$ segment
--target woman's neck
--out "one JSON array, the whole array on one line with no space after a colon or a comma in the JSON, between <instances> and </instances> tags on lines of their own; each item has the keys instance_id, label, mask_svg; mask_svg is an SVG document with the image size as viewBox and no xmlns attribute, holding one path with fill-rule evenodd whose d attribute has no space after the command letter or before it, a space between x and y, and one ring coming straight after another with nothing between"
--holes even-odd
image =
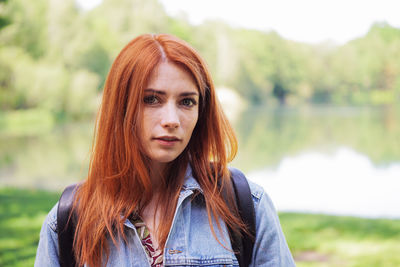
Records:
<instances>
[{"instance_id":1,"label":"woman's neck","mask_svg":"<svg viewBox=\"0 0 400 267\"><path fill-rule=\"evenodd\" d=\"M155 248L159 248L159 244L157 236L157 228L160 222L160 209L157 208L159 199L158 198L158 194L154 194L150 202L146 205L141 214L141 218L149 231L151 238L153 244Z\"/></svg>"},{"instance_id":2,"label":"woman's neck","mask_svg":"<svg viewBox=\"0 0 400 267\"><path fill-rule=\"evenodd\" d=\"M167 163L164 163L151 161L150 163L149 170L150 179L153 187L155 189L162 183L161 179L165 174L165 172L167 168Z\"/></svg>"},{"instance_id":3,"label":"woman's neck","mask_svg":"<svg viewBox=\"0 0 400 267\"><path fill-rule=\"evenodd\" d=\"M158 162L150 161L149 168L149 174L153 192L150 200L143 209L140 215L142 219L150 233L153 244L157 249L159 245L157 238L157 227L159 224L160 213L160 209L157 208L159 200L160 194L160 190L162 186L163 182L162 180L164 175L167 168L167 163L162 163Z\"/></svg>"}]
</instances>

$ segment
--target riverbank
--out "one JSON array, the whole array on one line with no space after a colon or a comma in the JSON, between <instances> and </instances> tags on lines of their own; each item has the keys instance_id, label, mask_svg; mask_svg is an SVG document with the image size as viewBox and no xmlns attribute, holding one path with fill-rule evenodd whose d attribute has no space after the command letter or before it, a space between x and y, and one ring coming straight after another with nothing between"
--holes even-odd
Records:
<instances>
[{"instance_id":1,"label":"riverbank","mask_svg":"<svg viewBox=\"0 0 400 267\"><path fill-rule=\"evenodd\" d=\"M280 213L281 223L289 245L299 267L314 266L381 266L387 267L400 265L400 255L396 252L400 251L400 220L370 219L364 219L348 217L295 213ZM40 229L43 221L47 213L58 200L59 193L36 190L26 190L11 188L0 188L0 266L6 267L33 266Z\"/></svg>"}]
</instances>

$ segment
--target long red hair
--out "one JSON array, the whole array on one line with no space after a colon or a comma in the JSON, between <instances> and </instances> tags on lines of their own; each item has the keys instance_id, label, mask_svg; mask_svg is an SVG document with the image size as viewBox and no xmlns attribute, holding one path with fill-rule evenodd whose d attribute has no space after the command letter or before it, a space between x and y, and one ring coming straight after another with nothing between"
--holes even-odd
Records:
<instances>
[{"instance_id":1,"label":"long red hair","mask_svg":"<svg viewBox=\"0 0 400 267\"><path fill-rule=\"evenodd\" d=\"M88 177L78 190L74 207L78 217L74 241L74 251L79 265L100 266L106 262L109 254L109 239L116 245L122 240L126 240L123 223L134 213L140 214L144 206L152 199L153 193L148 167L148 160L144 155L137 134L141 126L141 110L143 99L143 93L152 72L161 62L166 61L179 65L189 71L197 84L200 96L198 120L188 145L179 157L172 162L161 180L162 188L158 207L161 211L163 224L157 227L157 239L161 247L164 247L172 222L178 197L183 184L185 171L189 162L197 180L202 188L211 229L216 238L215 231L210 218L221 218L228 226L237 231L244 224L229 208L221 196L221 190L229 184L229 172L226 164L233 159L237 150L237 142L233 131L216 98L215 89L209 72L205 63L196 51L183 41L167 34L155 35L146 34L136 38L124 47L113 63L106 81L100 110L97 119ZM217 223L217 228L221 231L221 226ZM233 198L231 192L228 197Z\"/></svg>"}]
</instances>

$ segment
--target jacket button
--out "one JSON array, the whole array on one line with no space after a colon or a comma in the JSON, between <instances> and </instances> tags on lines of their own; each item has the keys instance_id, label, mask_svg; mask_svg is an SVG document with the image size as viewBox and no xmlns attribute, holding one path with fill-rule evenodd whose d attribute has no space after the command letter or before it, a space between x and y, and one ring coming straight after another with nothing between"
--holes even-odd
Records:
<instances>
[{"instance_id":1,"label":"jacket button","mask_svg":"<svg viewBox=\"0 0 400 267\"><path fill-rule=\"evenodd\" d=\"M171 249L167 252L169 252L169 254L178 254L183 252L179 250L175 250Z\"/></svg>"}]
</instances>

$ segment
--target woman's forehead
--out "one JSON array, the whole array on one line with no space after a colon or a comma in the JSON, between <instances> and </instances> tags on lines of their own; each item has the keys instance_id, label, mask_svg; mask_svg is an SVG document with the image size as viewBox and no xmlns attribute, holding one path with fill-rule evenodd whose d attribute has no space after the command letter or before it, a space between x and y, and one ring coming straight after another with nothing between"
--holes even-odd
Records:
<instances>
[{"instance_id":1,"label":"woman's forehead","mask_svg":"<svg viewBox=\"0 0 400 267\"><path fill-rule=\"evenodd\" d=\"M187 91L193 91L198 92L197 84L194 78L192 73L185 68L177 64L169 62L163 62L156 66L151 74L147 85L144 89L165 90L170 88L175 89L184 89Z\"/></svg>"}]
</instances>

